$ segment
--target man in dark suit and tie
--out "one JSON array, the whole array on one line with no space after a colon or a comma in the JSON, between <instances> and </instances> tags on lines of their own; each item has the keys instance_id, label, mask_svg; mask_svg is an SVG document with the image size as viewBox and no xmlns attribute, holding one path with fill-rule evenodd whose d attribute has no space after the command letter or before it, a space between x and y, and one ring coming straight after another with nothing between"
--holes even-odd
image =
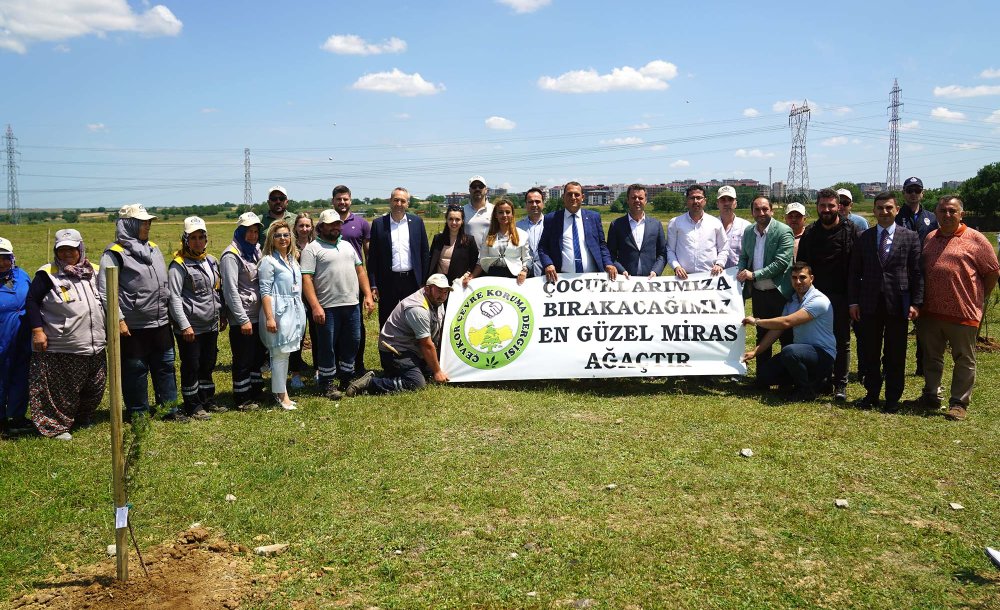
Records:
<instances>
[{"instance_id":1,"label":"man in dark suit and tie","mask_svg":"<svg viewBox=\"0 0 1000 610\"><path fill-rule=\"evenodd\" d=\"M628 210L628 214L614 220L609 227L607 243L611 258L618 272L629 276L653 278L661 274L666 264L666 237L661 222L644 214L646 203L646 191L644 185L634 184L629 186L626 194Z\"/></svg>"},{"instance_id":2,"label":"man in dark suit and tie","mask_svg":"<svg viewBox=\"0 0 1000 610\"><path fill-rule=\"evenodd\" d=\"M862 233L851 253L848 290L849 311L851 318L859 323L859 340L864 342L864 348L857 350L867 359L861 368L866 371L865 382L866 396L854 403L861 408L877 408L883 376L885 380L885 412L897 412L904 385L908 322L917 318L923 299L923 277L920 260L921 246L917 232L893 223L899 208L891 192L882 192L875 197L874 209L877 225ZM880 375L880 356L884 349L883 369Z\"/></svg>"},{"instance_id":3,"label":"man in dark suit and tie","mask_svg":"<svg viewBox=\"0 0 1000 610\"><path fill-rule=\"evenodd\" d=\"M401 299L417 291L424 283L428 274L429 260L429 247L424 224L418 216L407 212L410 195L405 188L398 187L391 192L390 213L375 220L372 224L368 263L369 282L379 306L379 323L381 327Z\"/></svg>"},{"instance_id":4,"label":"man in dark suit and tie","mask_svg":"<svg viewBox=\"0 0 1000 610\"><path fill-rule=\"evenodd\" d=\"M576 273L607 271L610 279L615 280L618 271L613 263L604 236L599 213L588 210L581 210L583 199L583 189L579 182L571 181L564 186L563 197L564 210L549 213L545 216L542 234L539 244L539 255L544 273L549 281L556 282L559 272Z\"/></svg>"}]
</instances>

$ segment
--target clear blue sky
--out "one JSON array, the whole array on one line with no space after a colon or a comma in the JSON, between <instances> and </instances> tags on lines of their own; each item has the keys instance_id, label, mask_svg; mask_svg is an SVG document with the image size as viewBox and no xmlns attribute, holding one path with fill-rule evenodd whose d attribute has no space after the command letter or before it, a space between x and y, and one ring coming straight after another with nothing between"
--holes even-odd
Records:
<instances>
[{"instance_id":1,"label":"clear blue sky","mask_svg":"<svg viewBox=\"0 0 1000 610\"><path fill-rule=\"evenodd\" d=\"M251 149L254 200L262 201L270 184L284 184L294 200L327 197L333 185L345 182L358 197L385 196L398 184L419 196L466 190L468 176L482 174L490 185L522 190L536 184L662 182L677 179L748 178L786 180L789 160L788 103L808 99L814 110L808 133L809 184L816 189L840 180L882 181L886 178L889 92L896 77L902 89L901 173L937 187L942 180L965 179L1000 156L1000 46L995 42L1000 5L982 2L874 2L790 3L525 0L216 2L169 0L163 5L121 0L0 0L0 73L6 90L0 120L13 126L21 154L18 180L22 207L200 204L243 201L243 148Z\"/></svg>"}]
</instances>

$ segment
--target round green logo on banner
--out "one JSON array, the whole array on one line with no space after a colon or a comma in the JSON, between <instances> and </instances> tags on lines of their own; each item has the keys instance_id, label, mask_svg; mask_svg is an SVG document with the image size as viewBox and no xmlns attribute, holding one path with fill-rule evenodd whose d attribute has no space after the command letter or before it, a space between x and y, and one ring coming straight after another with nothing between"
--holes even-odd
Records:
<instances>
[{"instance_id":1,"label":"round green logo on banner","mask_svg":"<svg viewBox=\"0 0 1000 610\"><path fill-rule=\"evenodd\" d=\"M529 343L534 327L533 313L529 303L523 296L506 288L494 286L486 286L474 290L462 303L449 329L450 343L457 356L468 365L478 369L497 369L511 363L522 353Z\"/></svg>"}]
</instances>

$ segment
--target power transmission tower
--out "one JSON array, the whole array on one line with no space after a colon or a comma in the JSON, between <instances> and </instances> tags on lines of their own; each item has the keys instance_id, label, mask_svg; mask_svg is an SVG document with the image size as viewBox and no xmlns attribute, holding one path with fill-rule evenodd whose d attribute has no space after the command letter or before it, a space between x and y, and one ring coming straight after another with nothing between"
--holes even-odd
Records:
<instances>
[{"instance_id":1,"label":"power transmission tower","mask_svg":"<svg viewBox=\"0 0 1000 610\"><path fill-rule=\"evenodd\" d=\"M806 100L802 106L792 106L789 115L789 125L793 133L787 183L787 194L792 195L797 194L808 195L809 189L809 183L806 153L806 142L807 126L810 116L810 109Z\"/></svg>"},{"instance_id":2,"label":"power transmission tower","mask_svg":"<svg viewBox=\"0 0 1000 610\"><path fill-rule=\"evenodd\" d=\"M890 138L886 185L887 190L892 191L896 191L901 190L899 149L899 135L898 131L899 121L899 110L903 105L900 101L900 96L901 90L898 85L898 79L894 79L894 85L891 91L890 104L888 107L891 113L889 123Z\"/></svg>"},{"instance_id":3,"label":"power transmission tower","mask_svg":"<svg viewBox=\"0 0 1000 610\"><path fill-rule=\"evenodd\" d=\"M14 224L19 224L20 208L17 184L17 157L16 144L17 140L13 133L11 126L8 123L5 137L7 158L6 169L8 177L7 184L7 192L9 223Z\"/></svg>"},{"instance_id":4,"label":"power transmission tower","mask_svg":"<svg viewBox=\"0 0 1000 610\"><path fill-rule=\"evenodd\" d=\"M245 211L252 211L254 203L252 196L252 192L250 170L250 151L249 147L244 149L245 158L244 162L245 176L244 205L246 209Z\"/></svg>"}]
</instances>

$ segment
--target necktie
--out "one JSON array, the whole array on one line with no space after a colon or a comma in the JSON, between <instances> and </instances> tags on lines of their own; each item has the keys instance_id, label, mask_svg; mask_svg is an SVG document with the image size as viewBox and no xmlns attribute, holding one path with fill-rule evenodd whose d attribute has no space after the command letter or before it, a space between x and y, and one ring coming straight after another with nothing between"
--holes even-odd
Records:
<instances>
[{"instance_id":1,"label":"necktie","mask_svg":"<svg viewBox=\"0 0 1000 610\"><path fill-rule=\"evenodd\" d=\"M882 266L886 264L888 257L889 231L883 227L878 247L879 255L879 259Z\"/></svg>"},{"instance_id":2,"label":"necktie","mask_svg":"<svg viewBox=\"0 0 1000 610\"><path fill-rule=\"evenodd\" d=\"M579 234L576 222L577 216L575 213L571 214L572 222L573 256L574 254L575 270L578 273L582 273L584 269L583 268L582 254L579 239Z\"/></svg>"}]
</instances>

